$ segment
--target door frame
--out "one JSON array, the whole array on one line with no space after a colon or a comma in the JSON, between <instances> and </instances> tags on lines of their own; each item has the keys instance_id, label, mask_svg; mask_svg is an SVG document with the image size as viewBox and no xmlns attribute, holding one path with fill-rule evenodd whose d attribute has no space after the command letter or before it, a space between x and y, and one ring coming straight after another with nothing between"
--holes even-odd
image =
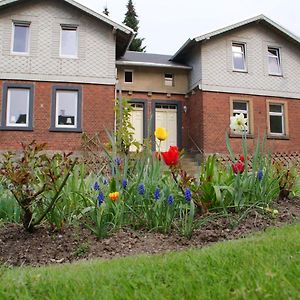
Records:
<instances>
[{"instance_id":1,"label":"door frame","mask_svg":"<svg viewBox=\"0 0 300 300\"><path fill-rule=\"evenodd\" d=\"M155 131L156 113L156 106L159 105L167 105L165 104L171 105L175 105L177 108L177 146L180 150L182 147L182 103L181 101L171 100L164 100L154 99L152 102L152 124L153 132ZM153 133L152 139L153 151L155 151L155 137Z\"/></svg>"},{"instance_id":2,"label":"door frame","mask_svg":"<svg viewBox=\"0 0 300 300\"><path fill-rule=\"evenodd\" d=\"M148 130L147 125L148 127L147 114L147 101L143 99L139 99L133 98L128 100L128 103L133 104L143 104L143 137L145 140L148 136Z\"/></svg>"}]
</instances>

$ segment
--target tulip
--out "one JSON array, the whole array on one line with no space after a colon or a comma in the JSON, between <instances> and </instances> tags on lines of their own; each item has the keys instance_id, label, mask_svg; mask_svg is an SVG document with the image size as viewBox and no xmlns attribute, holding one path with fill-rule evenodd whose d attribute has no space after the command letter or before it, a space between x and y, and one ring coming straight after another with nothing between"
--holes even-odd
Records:
<instances>
[{"instance_id":1,"label":"tulip","mask_svg":"<svg viewBox=\"0 0 300 300\"><path fill-rule=\"evenodd\" d=\"M154 133L156 138L161 141L162 141L166 140L168 135L166 129L164 128L158 128L154 131L156 132Z\"/></svg>"},{"instance_id":2,"label":"tulip","mask_svg":"<svg viewBox=\"0 0 300 300\"><path fill-rule=\"evenodd\" d=\"M179 151L177 147L175 146L170 146L169 150L167 152L163 152L161 153L164 160L166 164L166 165L171 166L177 165L177 164L179 160Z\"/></svg>"},{"instance_id":3,"label":"tulip","mask_svg":"<svg viewBox=\"0 0 300 300\"><path fill-rule=\"evenodd\" d=\"M111 201L117 201L119 197L119 192L113 192L109 194L109 197Z\"/></svg>"},{"instance_id":4,"label":"tulip","mask_svg":"<svg viewBox=\"0 0 300 300\"><path fill-rule=\"evenodd\" d=\"M234 173L238 174L239 173L243 173L245 168L245 164L242 162L239 161L234 164L232 164L232 168L234 172Z\"/></svg>"}]
</instances>

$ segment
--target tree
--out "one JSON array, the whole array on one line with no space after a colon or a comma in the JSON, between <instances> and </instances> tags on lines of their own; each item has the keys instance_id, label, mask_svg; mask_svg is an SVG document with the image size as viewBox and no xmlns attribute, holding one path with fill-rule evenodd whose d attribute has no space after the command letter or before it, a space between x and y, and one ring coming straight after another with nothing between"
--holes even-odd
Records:
<instances>
[{"instance_id":1,"label":"tree","mask_svg":"<svg viewBox=\"0 0 300 300\"><path fill-rule=\"evenodd\" d=\"M137 15L132 0L128 0L127 9L127 11L125 15L125 20L124 18L123 24L131 28L137 33L139 28L138 24L139 24L138 16ZM141 38L135 37L129 47L129 50L132 51L145 52L145 50L146 46L142 46L142 44L144 40L144 38Z\"/></svg>"}]
</instances>

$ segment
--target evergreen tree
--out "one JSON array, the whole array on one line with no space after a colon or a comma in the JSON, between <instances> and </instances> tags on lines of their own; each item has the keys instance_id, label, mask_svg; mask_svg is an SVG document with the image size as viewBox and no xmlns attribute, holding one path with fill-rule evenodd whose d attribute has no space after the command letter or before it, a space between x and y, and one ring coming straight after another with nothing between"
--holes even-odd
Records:
<instances>
[{"instance_id":1,"label":"evergreen tree","mask_svg":"<svg viewBox=\"0 0 300 300\"><path fill-rule=\"evenodd\" d=\"M138 24L139 24L138 16L137 16L132 0L128 0L127 9L127 11L125 15L125 20L124 18L123 24L131 28L137 33L139 28ZM130 43L129 50L132 51L145 52L145 50L146 46L142 46L142 44L144 40L144 38L141 38L135 37L131 44Z\"/></svg>"}]
</instances>

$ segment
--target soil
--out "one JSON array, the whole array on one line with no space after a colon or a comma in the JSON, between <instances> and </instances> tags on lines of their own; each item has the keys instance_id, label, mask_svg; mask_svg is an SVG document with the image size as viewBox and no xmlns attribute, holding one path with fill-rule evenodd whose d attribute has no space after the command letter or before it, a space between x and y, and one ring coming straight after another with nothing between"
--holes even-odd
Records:
<instances>
[{"instance_id":1,"label":"soil","mask_svg":"<svg viewBox=\"0 0 300 300\"><path fill-rule=\"evenodd\" d=\"M276 218L272 218L270 214L264 214L254 210L249 213L238 225L233 227L232 220L224 218L218 218L208 222L203 225L199 229L195 230L191 239L188 239L175 232L167 235L163 234L143 231L134 231L131 229L126 229L122 230L108 238L99 240L85 228L75 227L69 227L65 228L60 232L55 232L48 227L44 226L39 227L34 233L28 233L19 225L13 224L9 224L0 228L0 262L10 266L19 266L26 265L37 266L70 262L84 259L99 258L109 259L117 257L141 254L153 254L171 251L176 251L191 248L199 248L220 241L242 238L254 232L262 231L271 226L280 226L287 223L291 223L300 218L300 199L295 198L275 202L273 206L280 212ZM233 214L236 219L239 216Z\"/></svg>"}]
</instances>

